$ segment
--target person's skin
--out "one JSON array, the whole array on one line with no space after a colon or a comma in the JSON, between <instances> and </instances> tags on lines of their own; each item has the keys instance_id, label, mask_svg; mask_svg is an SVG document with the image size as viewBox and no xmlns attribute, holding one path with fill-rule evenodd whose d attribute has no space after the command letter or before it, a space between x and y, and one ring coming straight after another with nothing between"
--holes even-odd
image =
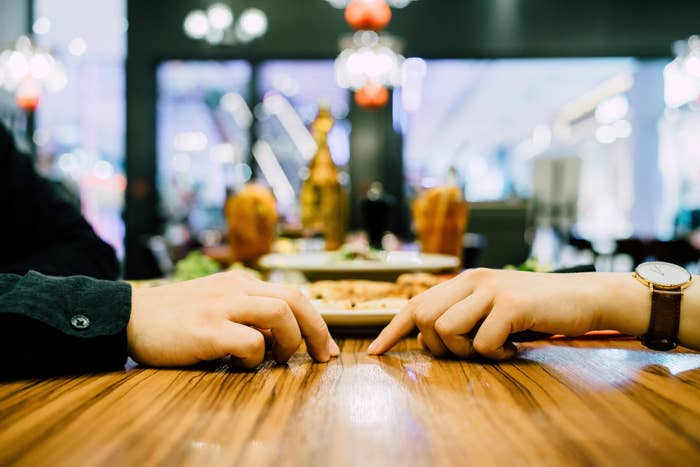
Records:
<instances>
[{"instance_id":1,"label":"person's skin","mask_svg":"<svg viewBox=\"0 0 700 467\"><path fill-rule=\"evenodd\" d=\"M245 272L231 271L181 283L152 288L132 288L132 308L127 330L129 353L132 359L143 364L160 367L183 366L230 356L239 361L244 367L253 368L265 360L266 349L271 351L273 358L280 363L288 361L304 338L309 353L316 361L324 362L339 354L338 346L333 340L323 319L299 290L258 280Z\"/></svg>"},{"instance_id":2,"label":"person's skin","mask_svg":"<svg viewBox=\"0 0 700 467\"><path fill-rule=\"evenodd\" d=\"M649 324L651 301L649 289L628 273L593 273L557 274L485 269L471 269L413 298L369 346L368 353L378 355L387 351L417 326L420 332L418 338L422 345L436 356L453 356L468 358L477 355L496 360L510 359L518 350L509 339L510 334L522 331L529 331L576 336L595 330L616 330L629 335L640 336L646 332ZM700 350L700 285L695 277L683 294L679 332L679 345ZM473 339L468 335L481 323Z\"/></svg>"}]
</instances>

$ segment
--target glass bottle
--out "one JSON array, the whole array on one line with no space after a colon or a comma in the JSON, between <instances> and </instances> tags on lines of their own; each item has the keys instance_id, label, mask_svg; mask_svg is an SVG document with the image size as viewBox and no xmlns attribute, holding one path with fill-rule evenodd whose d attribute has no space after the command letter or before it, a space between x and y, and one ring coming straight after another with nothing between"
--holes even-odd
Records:
<instances>
[{"instance_id":1,"label":"glass bottle","mask_svg":"<svg viewBox=\"0 0 700 467\"><path fill-rule=\"evenodd\" d=\"M413 221L420 244L421 251L425 253L437 253L453 255L461 259L463 252L463 237L468 220L469 206L465 200L456 170L452 166L447 175L446 182L441 186L430 188L419 194L412 204Z\"/></svg>"},{"instance_id":2,"label":"glass bottle","mask_svg":"<svg viewBox=\"0 0 700 467\"><path fill-rule=\"evenodd\" d=\"M311 235L321 233L324 237L326 250L336 250L344 243L346 234L348 201L346 192L339 179L340 173L331 156L327 141L329 132L334 122L328 107L320 106L318 115L311 126L312 133L317 145L317 149L309 165L308 177L304 181L301 188L300 196L302 225L306 233Z\"/></svg>"}]
</instances>

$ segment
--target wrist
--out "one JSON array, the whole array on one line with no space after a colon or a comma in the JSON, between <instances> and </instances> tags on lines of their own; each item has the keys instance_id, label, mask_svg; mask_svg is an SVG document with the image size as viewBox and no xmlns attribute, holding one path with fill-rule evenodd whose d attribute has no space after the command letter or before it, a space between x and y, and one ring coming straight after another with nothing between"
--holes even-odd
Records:
<instances>
[{"instance_id":1,"label":"wrist","mask_svg":"<svg viewBox=\"0 0 700 467\"><path fill-rule=\"evenodd\" d=\"M595 309L598 330L614 330L634 336L641 336L648 330L651 307L650 289L633 277L631 273L596 273L594 296L598 297Z\"/></svg>"},{"instance_id":2,"label":"wrist","mask_svg":"<svg viewBox=\"0 0 700 467\"><path fill-rule=\"evenodd\" d=\"M126 330L128 350L129 357L135 358L134 345L136 338L137 331L136 330L139 311L143 298L143 293L145 289L141 289L132 287L131 311Z\"/></svg>"},{"instance_id":3,"label":"wrist","mask_svg":"<svg viewBox=\"0 0 700 467\"><path fill-rule=\"evenodd\" d=\"M680 345L691 348L696 349L700 348L700 282L700 276L694 276L687 288L684 289L681 301L681 308L679 330L678 338Z\"/></svg>"}]
</instances>

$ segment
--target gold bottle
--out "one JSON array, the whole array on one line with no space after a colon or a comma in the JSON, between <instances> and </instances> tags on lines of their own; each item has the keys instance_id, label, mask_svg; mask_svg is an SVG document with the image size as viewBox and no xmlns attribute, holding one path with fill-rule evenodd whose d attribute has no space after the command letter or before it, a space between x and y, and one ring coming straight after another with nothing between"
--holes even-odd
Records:
<instances>
[{"instance_id":1,"label":"gold bottle","mask_svg":"<svg viewBox=\"0 0 700 467\"><path fill-rule=\"evenodd\" d=\"M308 176L302 185L300 194L302 226L307 233L312 234L323 233L325 240L325 250L336 250L344 243L346 234L348 201L346 192L339 180L339 171L332 158L327 142L328 134L334 122L328 107L320 106L318 115L311 126L312 133L317 145L317 149L309 165Z\"/></svg>"}]
</instances>

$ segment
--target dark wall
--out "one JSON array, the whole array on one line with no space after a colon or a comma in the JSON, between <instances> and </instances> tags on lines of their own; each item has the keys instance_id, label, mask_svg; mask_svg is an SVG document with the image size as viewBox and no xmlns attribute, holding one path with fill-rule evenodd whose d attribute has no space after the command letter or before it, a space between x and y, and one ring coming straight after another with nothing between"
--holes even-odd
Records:
<instances>
[{"instance_id":1,"label":"dark wall","mask_svg":"<svg viewBox=\"0 0 700 467\"><path fill-rule=\"evenodd\" d=\"M428 58L463 57L628 56L651 57L670 55L670 42L700 32L700 0L419 0L403 10L396 10L387 31L402 37L406 43L405 55ZM350 31L341 12L322 0L288 0L228 1L236 13L249 6L261 8L268 14L269 26L266 37L245 46L212 46L186 38L182 30L183 18L193 8L205 8L215 0L128 0L127 118L126 167L129 184L124 215L126 223L126 277L144 277L156 272L144 248L145 237L158 231L155 154L156 103L155 67L159 61L174 58L218 59L223 58L245 58L254 62L270 58L332 58L337 55L337 36ZM392 123L368 124L377 116L354 111L354 124L365 134L353 134L352 141L381 136ZM400 153L385 156L400 162ZM401 145L390 145L395 153Z\"/></svg>"}]
</instances>

